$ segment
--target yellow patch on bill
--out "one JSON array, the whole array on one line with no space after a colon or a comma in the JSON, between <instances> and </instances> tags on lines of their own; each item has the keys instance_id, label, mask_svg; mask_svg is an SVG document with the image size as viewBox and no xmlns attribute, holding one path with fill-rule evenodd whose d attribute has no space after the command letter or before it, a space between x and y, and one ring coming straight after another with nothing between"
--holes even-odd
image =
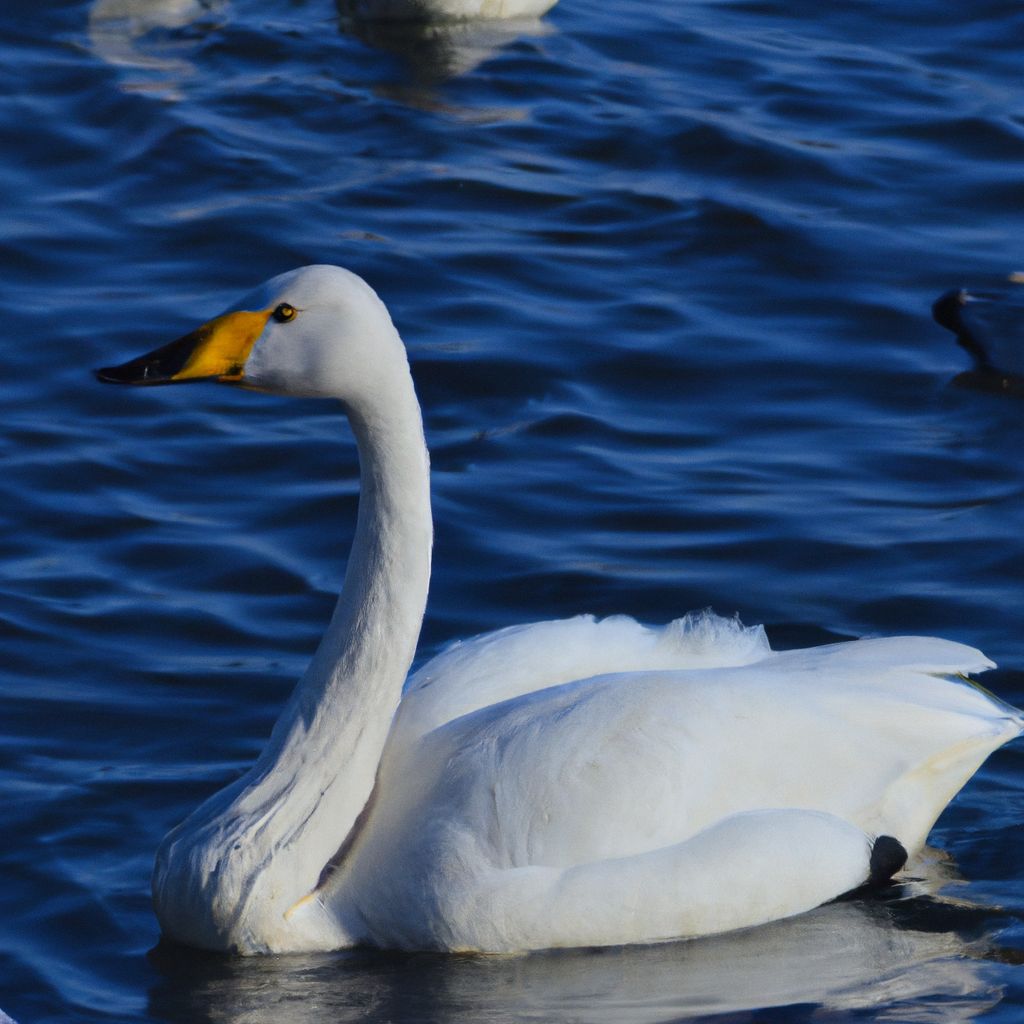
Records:
<instances>
[{"instance_id":1,"label":"yellow patch on bill","mask_svg":"<svg viewBox=\"0 0 1024 1024\"><path fill-rule=\"evenodd\" d=\"M207 378L216 378L222 380L240 380L245 362L255 343L265 327L270 316L270 311L236 311L216 318L193 332L197 340L193 351L180 371L173 375L173 381Z\"/></svg>"}]
</instances>

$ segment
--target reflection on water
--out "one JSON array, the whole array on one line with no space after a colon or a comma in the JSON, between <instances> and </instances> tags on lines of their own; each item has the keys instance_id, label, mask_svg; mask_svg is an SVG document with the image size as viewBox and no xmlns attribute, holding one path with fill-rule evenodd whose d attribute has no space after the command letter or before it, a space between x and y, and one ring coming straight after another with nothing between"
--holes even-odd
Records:
<instances>
[{"instance_id":1,"label":"reflection on water","mask_svg":"<svg viewBox=\"0 0 1024 1024\"><path fill-rule=\"evenodd\" d=\"M224 1024L307 1024L374 1019L449 1021L570 1020L631 1024L740 1012L761 1008L815 1003L830 1010L855 1011L899 1007L901 1021L971 1020L997 1003L1001 991L982 939L991 930L996 912L934 895L942 873L932 868L930 878L893 890L884 900L846 900L776 924L707 940L595 951L568 951L518 957L398 956L366 953L270 958L216 958L162 945L151 957L162 979L150 993L151 1016L176 1022L208 1021Z\"/></svg>"},{"instance_id":2,"label":"reflection on water","mask_svg":"<svg viewBox=\"0 0 1024 1024\"><path fill-rule=\"evenodd\" d=\"M109 65L144 73L121 84L128 91L149 91L178 99L181 82L197 72L194 61L197 41L222 26L229 11L227 0L94 0L88 14L88 41L94 54ZM392 91L409 93L471 71L516 39L543 37L552 31L550 24L534 17L451 21L362 19L353 15L349 0L336 0L340 31L369 46L399 58L411 85L397 86Z\"/></svg>"},{"instance_id":3,"label":"reflection on water","mask_svg":"<svg viewBox=\"0 0 1024 1024\"><path fill-rule=\"evenodd\" d=\"M457 21L450 22L361 20L350 15L347 0L337 0L341 30L367 44L397 56L406 69L413 84L419 86L436 84L469 72L497 53L501 48L518 39L543 36L553 31L549 24L537 18L519 18L503 20Z\"/></svg>"},{"instance_id":4,"label":"reflection on water","mask_svg":"<svg viewBox=\"0 0 1024 1024\"><path fill-rule=\"evenodd\" d=\"M419 110L444 113L465 121L485 122L517 120L518 111L504 106L472 110L456 105L437 90L444 82L469 73L517 40L539 39L555 31L549 22L533 17L450 21L362 19L353 15L348 0L335 0L338 32L377 52L385 65L391 57L396 65L374 87L375 95ZM88 36L90 49L99 59L122 70L120 88L127 92L153 94L167 100L181 100L184 83L198 74L197 48L204 39L223 28L231 11L227 0L95 0L89 9ZM324 10L307 7L307 29L313 31Z\"/></svg>"},{"instance_id":5,"label":"reflection on water","mask_svg":"<svg viewBox=\"0 0 1024 1024\"><path fill-rule=\"evenodd\" d=\"M157 74L152 78L127 82L122 86L130 91L167 91L173 94L180 80L194 73L195 69L189 55L195 40L185 38L177 31L191 27L193 31L208 32L216 28L226 9L226 0L94 0L88 14L88 36L90 47L99 58L111 65Z\"/></svg>"}]
</instances>

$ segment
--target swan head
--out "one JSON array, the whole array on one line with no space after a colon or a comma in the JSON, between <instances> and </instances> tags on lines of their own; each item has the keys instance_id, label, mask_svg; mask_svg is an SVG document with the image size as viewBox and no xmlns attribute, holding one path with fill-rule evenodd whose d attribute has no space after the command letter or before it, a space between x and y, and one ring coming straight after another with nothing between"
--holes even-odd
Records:
<instances>
[{"instance_id":1,"label":"swan head","mask_svg":"<svg viewBox=\"0 0 1024 1024\"><path fill-rule=\"evenodd\" d=\"M208 380L289 395L337 398L350 405L387 387L388 368L395 365L407 367L405 352L387 310L372 288L358 276L337 266L315 265L292 271L269 280L225 312L178 339L122 364L97 370L95 375L102 382L135 385L158 385Z\"/></svg>"}]
</instances>

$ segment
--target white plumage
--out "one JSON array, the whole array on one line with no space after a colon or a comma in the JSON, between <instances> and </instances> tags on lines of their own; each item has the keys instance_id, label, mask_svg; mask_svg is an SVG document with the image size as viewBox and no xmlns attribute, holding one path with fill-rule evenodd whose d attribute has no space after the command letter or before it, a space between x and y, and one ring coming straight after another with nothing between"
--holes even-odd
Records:
<instances>
[{"instance_id":1,"label":"white plumage","mask_svg":"<svg viewBox=\"0 0 1024 1024\"><path fill-rule=\"evenodd\" d=\"M457 644L428 663L402 687L415 650L429 580L431 531L427 453L404 348L383 305L364 281L336 267L309 267L271 280L232 312L166 348L100 373L102 379L129 384L212 378L293 394L332 396L344 403L359 447L362 489L356 533L342 594L319 650L277 723L267 748L249 773L199 807L160 847L153 896L164 931L200 947L248 952L330 949L363 943L406 949L517 951L558 946L622 944L698 936L754 925L807 910L866 882L875 837L894 836L911 854L920 848L940 811L993 750L1022 731L1021 715L962 678L992 666L979 651L950 641L922 638L878 639L772 653L762 631L702 612L654 630L626 618L576 618L516 627Z\"/></svg>"}]
</instances>

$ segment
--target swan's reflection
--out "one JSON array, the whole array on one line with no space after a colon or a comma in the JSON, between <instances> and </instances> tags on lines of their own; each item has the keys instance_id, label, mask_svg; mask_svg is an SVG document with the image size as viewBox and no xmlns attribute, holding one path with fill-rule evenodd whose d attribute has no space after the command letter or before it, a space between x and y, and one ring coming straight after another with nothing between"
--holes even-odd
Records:
<instances>
[{"instance_id":1,"label":"swan's reflection","mask_svg":"<svg viewBox=\"0 0 1024 1024\"><path fill-rule=\"evenodd\" d=\"M121 87L129 91L149 91L179 99L182 82L197 71L192 59L198 40L221 27L228 12L228 0L94 0L89 9L87 32L90 50L105 63L138 74L123 79ZM394 55L407 73L408 83L387 88L398 97L419 106L434 106L429 87L474 69L509 43L525 38L542 36L552 32L551 26L535 17L450 21L361 19L352 15L352 0L337 0L340 30L373 48Z\"/></svg>"},{"instance_id":2,"label":"swan's reflection","mask_svg":"<svg viewBox=\"0 0 1024 1024\"><path fill-rule=\"evenodd\" d=\"M186 56L187 48L180 38L158 38L160 32L171 32L192 26L209 31L217 26L226 7L226 0L96 0L89 9L88 34L90 48L101 59L109 64L150 74L140 79L125 82L123 87L130 90L174 91L182 79L196 70Z\"/></svg>"},{"instance_id":3,"label":"swan's reflection","mask_svg":"<svg viewBox=\"0 0 1024 1024\"><path fill-rule=\"evenodd\" d=\"M991 1008L1001 997L995 955L984 938L1001 924L998 911L935 895L943 872L933 862L922 881L895 889L883 899L841 901L792 919L748 931L686 943L510 957L399 956L366 953L268 958L229 959L165 948L153 955L163 979L151 994L151 1016L175 1022L213 1021L222 1024L316 1024L359 1020L436 1021L584 1020L612 1024L635 1024L798 1004L819 1005L831 1010L897 1012L900 1021L966 1021Z\"/></svg>"},{"instance_id":4,"label":"swan's reflection","mask_svg":"<svg viewBox=\"0 0 1024 1024\"><path fill-rule=\"evenodd\" d=\"M530 17L455 21L407 20L402 21L366 20L352 16L350 0L337 0L340 30L368 45L396 56L406 69L414 86L431 86L469 72L497 53L501 48L519 39L544 36L552 31L550 25L538 18Z\"/></svg>"}]
</instances>

